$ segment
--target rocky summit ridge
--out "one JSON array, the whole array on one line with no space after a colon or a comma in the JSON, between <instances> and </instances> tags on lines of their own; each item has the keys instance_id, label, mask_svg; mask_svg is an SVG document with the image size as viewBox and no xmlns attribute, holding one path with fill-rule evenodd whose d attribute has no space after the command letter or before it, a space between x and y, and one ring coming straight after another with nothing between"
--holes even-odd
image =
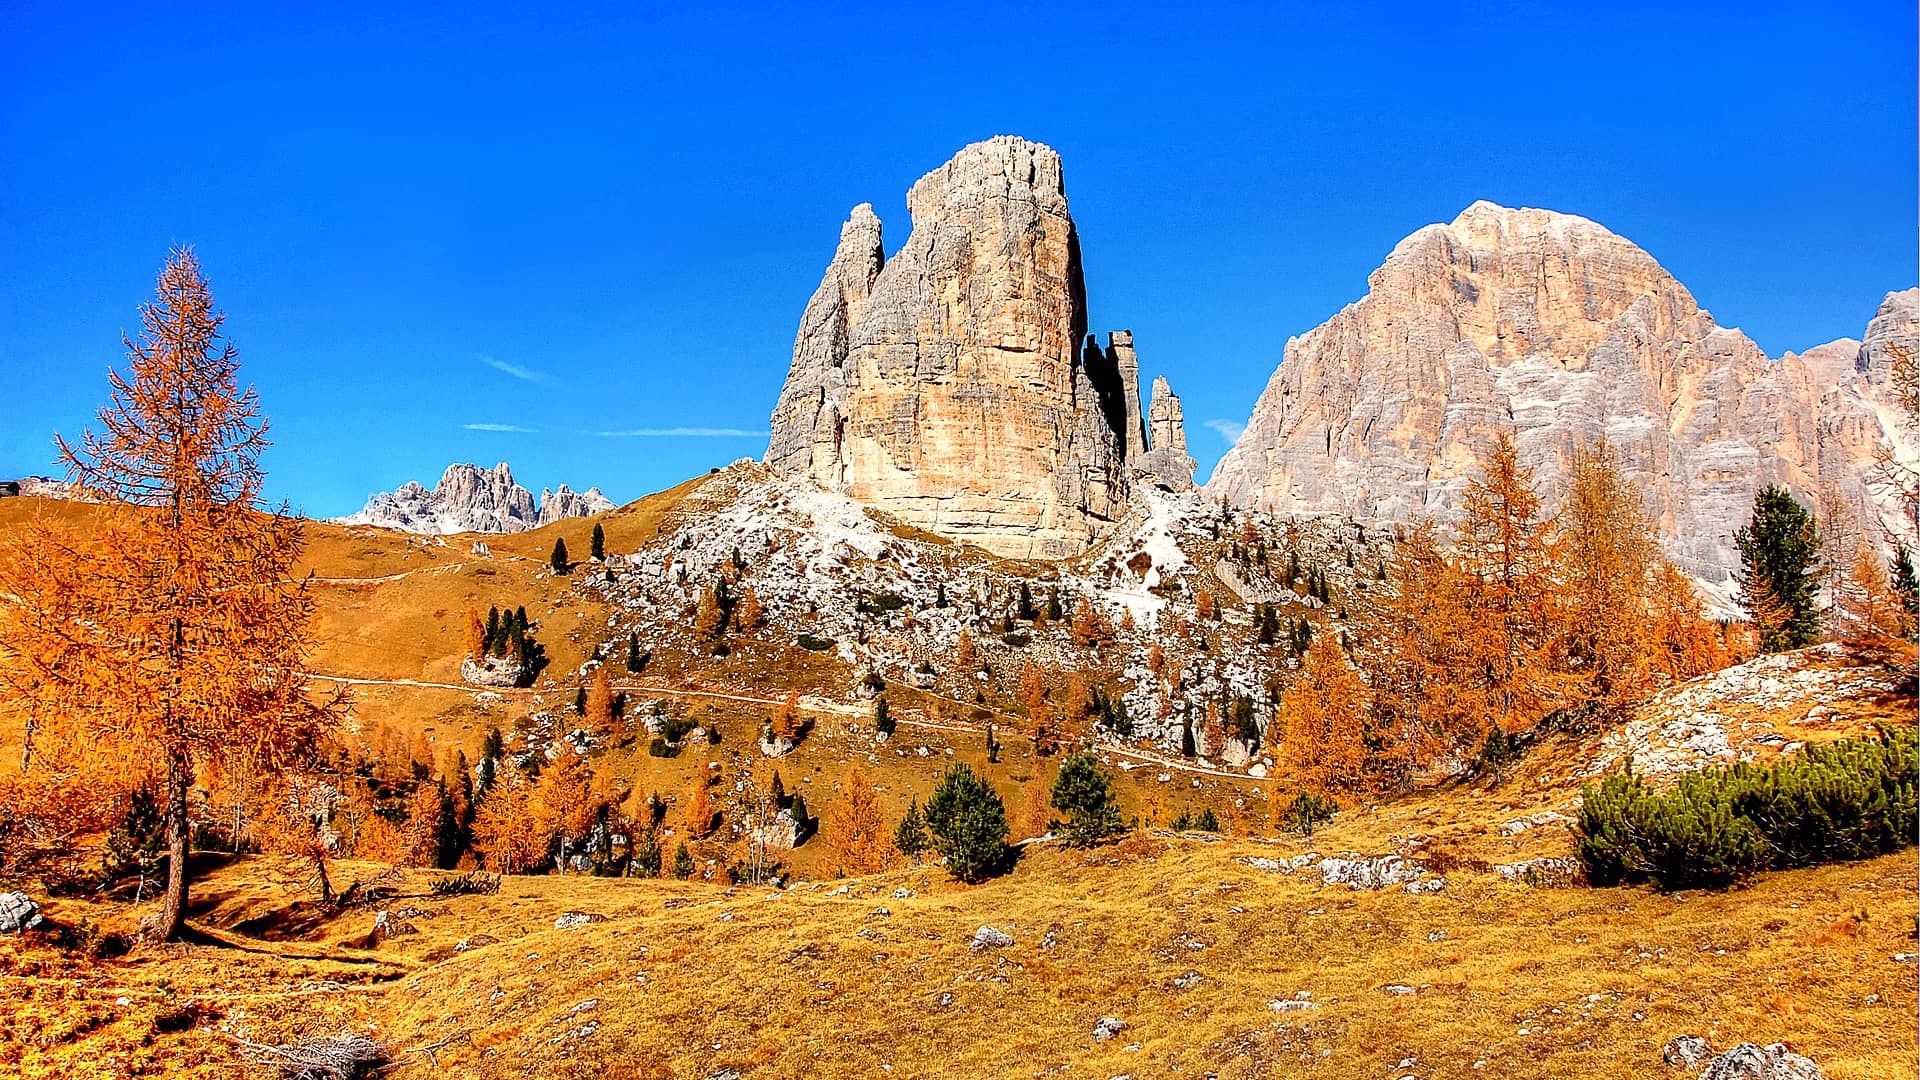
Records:
<instances>
[{"instance_id":1,"label":"rocky summit ridge","mask_svg":"<svg viewBox=\"0 0 1920 1080\"><path fill-rule=\"evenodd\" d=\"M375 493L358 513L335 520L345 524L378 526L431 535L471 532L508 533L530 530L560 520L592 515L613 509L615 505L596 488L577 493L564 484L551 491L543 490L537 502L529 490L515 482L506 462L486 471L470 463L450 464L433 490L411 481L392 492Z\"/></svg>"},{"instance_id":2,"label":"rocky summit ridge","mask_svg":"<svg viewBox=\"0 0 1920 1080\"><path fill-rule=\"evenodd\" d=\"M1895 403L1889 380L1891 349L1916 347L1920 289L1888 294L1864 335L1772 360L1740 330L1719 326L1683 285L1638 246L1588 219L1547 210L1505 208L1483 200L1449 223L1427 226L1401 241L1369 278L1367 294L1318 327L1290 341L1241 438L1215 469L1206 491L1238 505L1294 514L1340 514L1373 521L1458 520L1466 487L1497 430L1512 429L1524 462L1548 491L1561 486L1577 449L1605 439L1623 468L1647 493L1648 509L1670 557L1713 592L1724 592L1739 561L1731 536L1749 516L1757 487L1780 483L1825 512L1838 499L1872 535L1912 538L1891 489L1873 478L1877 453L1913 459L1920 440Z\"/></svg>"},{"instance_id":3,"label":"rocky summit ridge","mask_svg":"<svg viewBox=\"0 0 1920 1080\"><path fill-rule=\"evenodd\" d=\"M923 527L1010 557L1066 557L1077 553L1126 512L1136 479L1176 488L1192 486L1176 398L1157 403L1168 445L1153 448L1138 389L1138 364L1130 332L1116 331L1104 348L1089 334L1080 239L1069 212L1059 155L1046 145L1000 135L968 147L914 184L907 198L913 227L903 247L886 258L880 221L868 203L854 207L820 285L803 312L785 385L773 412L766 464L782 476L801 477Z\"/></svg>"}]
</instances>

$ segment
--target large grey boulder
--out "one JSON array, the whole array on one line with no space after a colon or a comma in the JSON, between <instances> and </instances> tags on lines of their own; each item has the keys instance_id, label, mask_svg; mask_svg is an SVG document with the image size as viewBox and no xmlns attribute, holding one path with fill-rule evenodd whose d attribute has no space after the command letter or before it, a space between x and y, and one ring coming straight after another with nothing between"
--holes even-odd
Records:
<instances>
[{"instance_id":1,"label":"large grey boulder","mask_svg":"<svg viewBox=\"0 0 1920 1080\"><path fill-rule=\"evenodd\" d=\"M46 925L46 921L39 911L38 905L23 892L0 893L0 933L12 934L41 929Z\"/></svg>"},{"instance_id":2,"label":"large grey boulder","mask_svg":"<svg viewBox=\"0 0 1920 1080\"><path fill-rule=\"evenodd\" d=\"M1764 1047L1750 1043L1743 1043L1720 1055L1700 1075L1699 1080L1824 1080L1823 1074L1817 1065L1806 1057L1792 1053L1784 1044L1775 1043Z\"/></svg>"},{"instance_id":3,"label":"large grey boulder","mask_svg":"<svg viewBox=\"0 0 1920 1080\"><path fill-rule=\"evenodd\" d=\"M1368 858L1328 858L1321 861L1319 867L1325 885L1344 884L1355 890L1378 890L1417 881L1425 871L1424 866L1395 855L1387 855Z\"/></svg>"},{"instance_id":4,"label":"large grey boulder","mask_svg":"<svg viewBox=\"0 0 1920 1080\"><path fill-rule=\"evenodd\" d=\"M977 931L969 946L970 950L975 953L1012 946L1015 942L1011 936L993 927L983 925Z\"/></svg>"},{"instance_id":5,"label":"large grey boulder","mask_svg":"<svg viewBox=\"0 0 1920 1080\"><path fill-rule=\"evenodd\" d=\"M484 657L477 661L470 656L462 659L461 673L463 681L470 684L498 688L511 688L519 686L527 672L527 668L510 657Z\"/></svg>"}]
</instances>

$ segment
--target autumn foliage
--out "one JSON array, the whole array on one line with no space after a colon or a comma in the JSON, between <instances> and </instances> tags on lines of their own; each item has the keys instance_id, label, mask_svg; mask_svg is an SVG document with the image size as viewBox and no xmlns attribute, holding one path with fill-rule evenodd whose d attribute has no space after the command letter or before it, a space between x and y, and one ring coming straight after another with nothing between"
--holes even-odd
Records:
<instances>
[{"instance_id":1,"label":"autumn foliage","mask_svg":"<svg viewBox=\"0 0 1920 1080\"><path fill-rule=\"evenodd\" d=\"M607 668L603 665L596 672L587 693L585 704L585 719L590 731L603 736L613 730L613 696Z\"/></svg>"},{"instance_id":2,"label":"autumn foliage","mask_svg":"<svg viewBox=\"0 0 1920 1080\"><path fill-rule=\"evenodd\" d=\"M823 827L824 837L831 848L839 855L843 869L850 874L867 874L889 869L897 856L893 843L893 830L887 825L876 794L863 772L856 768L849 774L841 799L827 813Z\"/></svg>"},{"instance_id":3,"label":"autumn foliage","mask_svg":"<svg viewBox=\"0 0 1920 1080\"><path fill-rule=\"evenodd\" d=\"M1284 692L1273 724L1279 736L1278 767L1293 782L1321 794L1370 795L1378 793L1392 774L1388 761L1375 760L1380 751L1372 743L1374 719L1368 691L1332 634L1320 634L1311 643L1298 676Z\"/></svg>"},{"instance_id":4,"label":"autumn foliage","mask_svg":"<svg viewBox=\"0 0 1920 1080\"><path fill-rule=\"evenodd\" d=\"M1637 489L1625 478L1605 444L1577 452L1558 514L1551 517L1510 436L1502 434L1468 489L1457 542L1448 550L1430 523L1416 527L1396 543L1386 565L1385 586L1364 616L1356 662L1366 679L1351 685L1333 676L1338 649L1321 649L1327 634L1317 634L1309 651L1307 687L1296 693L1292 719L1329 743L1323 751L1281 747L1303 786L1319 791L1391 791L1423 768L1457 769L1497 726L1506 735L1525 735L1549 718L1608 717L1665 685L1722 667L1737 659L1722 628L1710 620L1689 579L1662 559ZM1327 714L1316 721L1302 711L1307 700ZM1364 716L1349 707L1356 694L1365 699Z\"/></svg>"},{"instance_id":5,"label":"autumn foliage","mask_svg":"<svg viewBox=\"0 0 1920 1080\"><path fill-rule=\"evenodd\" d=\"M775 738L796 743L802 732L803 722L800 710L798 690L790 690L777 707L771 726Z\"/></svg>"},{"instance_id":6,"label":"autumn foliage","mask_svg":"<svg viewBox=\"0 0 1920 1080\"><path fill-rule=\"evenodd\" d=\"M713 822L713 812L708 787L704 777L700 777L695 780L688 804L687 817L687 827L690 835L696 838L704 837L711 830Z\"/></svg>"},{"instance_id":7,"label":"autumn foliage","mask_svg":"<svg viewBox=\"0 0 1920 1080\"><path fill-rule=\"evenodd\" d=\"M152 930L162 938L175 934L185 911L190 787L198 770L216 761L245 759L269 769L307 761L329 734L338 713L337 701L315 702L304 673L313 600L294 573L303 535L299 518L260 506L266 423L253 390L239 386L236 350L224 338L209 288L191 251L175 250L160 273L155 299L141 309L142 331L126 340L127 369L108 373L112 400L98 413L98 428L58 447L70 478L103 504L97 529L85 536L32 521L0 552L0 657L5 705L31 719L33 730L73 732L97 753L123 755L139 770L163 774L170 857L164 909Z\"/></svg>"}]
</instances>

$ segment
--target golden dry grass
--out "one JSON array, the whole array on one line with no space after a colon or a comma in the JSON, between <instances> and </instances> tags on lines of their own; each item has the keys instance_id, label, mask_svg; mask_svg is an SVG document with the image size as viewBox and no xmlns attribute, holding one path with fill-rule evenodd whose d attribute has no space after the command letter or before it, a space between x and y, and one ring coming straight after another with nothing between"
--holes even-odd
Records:
<instances>
[{"instance_id":1,"label":"golden dry grass","mask_svg":"<svg viewBox=\"0 0 1920 1080\"><path fill-rule=\"evenodd\" d=\"M1674 1034L1793 1043L1838 1080L1913 1074L1915 967L1889 958L1915 952L1915 855L1771 876L1732 892L1667 897L1640 890L1537 890L1498 881L1487 865L1569 852L1566 830L1551 825L1504 836L1501 822L1571 804L1587 744L1569 735L1537 749L1500 788L1452 787L1372 807L1351 807L1314 839L1206 839L1141 835L1089 854L1036 846L1007 877L967 890L930 868L775 893L687 883L515 877L498 896L395 902L428 909L415 934L366 949L372 910L326 917L280 886L277 864L253 858L216 871L198 890L194 917L232 941L272 936L245 949L206 944L143 950L123 960L92 961L48 945L0 941L0 1066L29 1076L240 1075L220 1024L258 1039L368 1026L403 1050L463 1035L436 1053L446 1076L705 1076L731 1065L748 1076L943 1075L1556 1077L1666 1074L1658 1048ZM484 701L470 691L378 683L355 686L357 721L426 729L436 742L466 745L541 708L566 716L574 670L605 632L606 612L542 573L556 533L583 555L591 520L487 540L493 558L472 557L469 536L437 544L393 532L313 525L311 568L323 582L316 671L351 678L457 683L459 622L467 606L525 604L552 663L540 686ZM701 693L775 699L778 689L837 690L851 675L832 656L743 639L722 662L661 653L643 678L620 677L635 699L672 693L722 741L653 759L636 728L595 756L595 770L680 802L714 762L729 780L759 756L753 740L769 706ZM863 717L828 712L778 769L820 814L854 765L873 779L891 819L957 760L984 772L1018 821L1058 766L1005 726L1001 762L987 763L983 732L919 726L973 711L903 689L891 694L902 727L892 743L876 744ZM1162 823L1184 807L1243 808L1254 832L1265 833L1272 783L1113 755L1124 813ZM1352 892L1239 862L1309 851L1443 855L1453 886L1439 896ZM1820 724L1789 704L1763 718L1800 740L1912 718L1912 696L1851 703ZM601 517L614 550L633 550L652 538L704 477ZM55 899L48 913L68 925L131 926L137 913L116 904ZM835 857L818 838L783 858L797 877L829 878ZM983 923L1011 932L1015 947L973 954L966 943ZM701 860L732 855L723 782L721 837L692 845ZM563 932L553 919L568 909L603 913L609 920ZM1306 991L1318 1008L1280 1014L1267 1004ZM426 1055L404 1056L400 1077L436 1075ZM1101 1015L1130 1025L1109 1043L1091 1037ZM0 528L42 500L0 500ZM86 507L48 502L47 511L84 524ZM454 943L485 933L499 941L457 954Z\"/></svg>"},{"instance_id":2,"label":"golden dry grass","mask_svg":"<svg viewBox=\"0 0 1920 1080\"><path fill-rule=\"evenodd\" d=\"M1914 856L1774 875L1731 893L1664 896L1641 890L1530 889L1467 873L1441 896L1357 892L1248 866L1241 858L1276 854L1273 843L1136 835L1119 845L1086 852L1032 848L1008 876L969 889L930 867L773 893L687 883L515 877L497 895L394 902L425 908L415 934L365 948L373 912L352 911L257 952L193 945L85 967L13 945L0 946L0 986L18 1001L4 1046L27 1075L129 1075L140 1057L215 1074L227 1048L204 1028L226 1023L254 1038L368 1029L400 1049L456 1039L437 1053L445 1076L706 1076L727 1065L750 1075L894 1076L1468 1076L1547 1078L1665 1074L1659 1048L1677 1033L1705 1034L1718 1046L1786 1039L1839 1080L1912 1075L1916 967L1890 958L1914 951ZM203 889L199 918L216 926L298 923L301 904L271 884L264 860L245 860L215 873ZM200 1032L154 1036L156 1019L195 1001L205 1011ZM981 924L1012 934L1013 947L974 954L967 945ZM1306 992L1317 1008L1281 1014L1268 1004ZM564 911L590 911L606 921L555 930ZM399 1077L437 1075L423 1055L406 1056ZM1091 1035L1103 1015L1129 1026L1107 1043ZM56 918L99 915L95 906L54 904ZM358 958L371 964L288 958L289 952ZM453 947L482 933L499 939L461 953Z\"/></svg>"}]
</instances>

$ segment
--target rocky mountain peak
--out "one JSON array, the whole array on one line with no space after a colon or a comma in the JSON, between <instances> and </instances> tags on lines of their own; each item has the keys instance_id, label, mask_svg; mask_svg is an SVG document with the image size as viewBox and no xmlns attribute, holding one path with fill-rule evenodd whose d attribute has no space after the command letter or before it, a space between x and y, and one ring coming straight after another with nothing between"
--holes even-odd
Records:
<instances>
[{"instance_id":1,"label":"rocky mountain peak","mask_svg":"<svg viewBox=\"0 0 1920 1080\"><path fill-rule=\"evenodd\" d=\"M1392 522L1457 519L1465 485L1496 430L1512 429L1525 463L1549 491L1561 485L1575 449L1606 438L1626 472L1642 486L1670 557L1709 586L1723 591L1738 560L1730 537L1750 512L1756 487L1779 482L1813 503L1822 490L1840 490L1871 521L1884 517L1865 480L1874 447L1894 438L1871 405L1871 376L1854 377L1832 348L1774 362L1740 331L1721 327L1653 257L1621 236L1577 215L1476 202L1448 224L1426 226L1399 243L1369 277L1367 294L1320 326L1290 341L1240 440L1216 468L1207 489L1240 505L1293 513L1333 513ZM1913 303L1889 298L1875 322L1881 340L1914 339ZM1870 327L1854 367L1872 370Z\"/></svg>"},{"instance_id":2,"label":"rocky mountain peak","mask_svg":"<svg viewBox=\"0 0 1920 1080\"><path fill-rule=\"evenodd\" d=\"M1125 392L1115 362L1104 353L1082 356L1086 309L1079 241L1069 212L1058 154L1043 144L1001 135L967 147L914 184L907 196L913 227L899 253L884 259L878 221L863 203L843 228L838 249L802 318L787 382L774 411L766 463L784 476L803 476L913 523L1014 557L1075 554L1127 504Z\"/></svg>"},{"instance_id":3,"label":"rocky mountain peak","mask_svg":"<svg viewBox=\"0 0 1920 1080\"><path fill-rule=\"evenodd\" d=\"M580 494L561 484L556 491L544 491L538 504L529 490L516 483L506 462L486 471L470 463L451 464L431 491L411 480L392 492L374 494L360 512L337 520L346 524L371 525L427 534L474 532L506 533L530 530L558 520L604 512L615 507L596 487Z\"/></svg>"}]
</instances>

